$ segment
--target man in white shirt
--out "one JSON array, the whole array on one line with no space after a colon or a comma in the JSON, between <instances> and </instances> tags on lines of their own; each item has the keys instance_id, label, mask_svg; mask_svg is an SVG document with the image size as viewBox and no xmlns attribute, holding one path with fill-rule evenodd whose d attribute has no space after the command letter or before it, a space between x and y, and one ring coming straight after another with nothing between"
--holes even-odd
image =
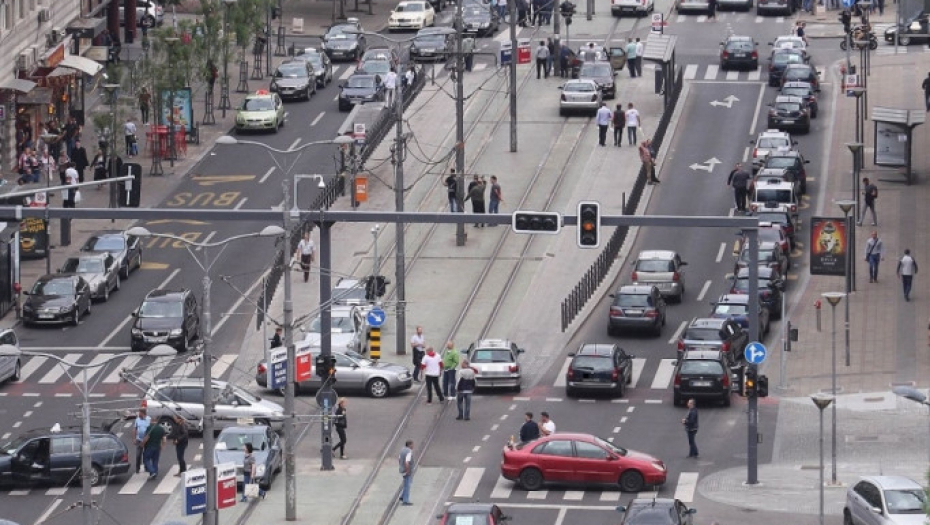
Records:
<instances>
[{"instance_id":1,"label":"man in white shirt","mask_svg":"<svg viewBox=\"0 0 930 525\"><path fill-rule=\"evenodd\" d=\"M405 74L405 81L406 79L405 87L412 88L413 84L415 80L415 76L416 74L412 65Z\"/></svg>"},{"instance_id":2,"label":"man in white shirt","mask_svg":"<svg viewBox=\"0 0 930 525\"><path fill-rule=\"evenodd\" d=\"M389 107L393 106L397 82L398 78L394 68L391 68L389 72L385 76L384 80L385 96L386 105Z\"/></svg>"},{"instance_id":3,"label":"man in white shirt","mask_svg":"<svg viewBox=\"0 0 930 525\"><path fill-rule=\"evenodd\" d=\"M425 355L422 360L421 366L425 375L427 394L427 403L432 403L433 388L434 388L440 403L445 402L445 398L441 392L439 380L443 368L441 356L435 352L432 347L428 347Z\"/></svg>"},{"instance_id":4,"label":"man in white shirt","mask_svg":"<svg viewBox=\"0 0 930 525\"><path fill-rule=\"evenodd\" d=\"M78 172L75 168L73 162L69 162L65 172L65 185L77 185L79 177ZM79 190L76 188L67 190L66 197L63 203L63 207L68 208L75 208L76 196Z\"/></svg>"},{"instance_id":5,"label":"man in white shirt","mask_svg":"<svg viewBox=\"0 0 930 525\"><path fill-rule=\"evenodd\" d=\"M634 107L632 102L628 104L628 108L626 112L626 123L628 139L631 146L636 146L637 142L637 129L641 125L639 112Z\"/></svg>"},{"instance_id":6,"label":"man in white shirt","mask_svg":"<svg viewBox=\"0 0 930 525\"><path fill-rule=\"evenodd\" d=\"M417 326L415 334L412 336L410 341L412 353L413 367L413 378L414 382L420 382L420 376L422 360L425 353L425 339L423 335L423 330L422 326Z\"/></svg>"},{"instance_id":7,"label":"man in white shirt","mask_svg":"<svg viewBox=\"0 0 930 525\"><path fill-rule=\"evenodd\" d=\"M644 44L642 43L640 38L636 38L635 44L636 48L636 57L635 61L636 73L638 77L642 77L642 64L644 49Z\"/></svg>"},{"instance_id":8,"label":"man in white shirt","mask_svg":"<svg viewBox=\"0 0 930 525\"><path fill-rule=\"evenodd\" d=\"M298 245L294 256L299 259L302 270L303 270L304 282L308 282L312 262L314 257L315 247L314 243L310 237L310 232L306 231Z\"/></svg>"},{"instance_id":9,"label":"man in white shirt","mask_svg":"<svg viewBox=\"0 0 930 525\"><path fill-rule=\"evenodd\" d=\"M540 432L542 436L547 436L552 434L556 432L556 426L554 422L550 419L548 412L543 411L545 412L541 412L540 428Z\"/></svg>"},{"instance_id":10,"label":"man in white shirt","mask_svg":"<svg viewBox=\"0 0 930 525\"><path fill-rule=\"evenodd\" d=\"M596 114L596 122L598 126L599 134L599 145L605 148L608 130L613 118L611 110L607 107L606 103L602 102L601 105Z\"/></svg>"},{"instance_id":11,"label":"man in white shirt","mask_svg":"<svg viewBox=\"0 0 930 525\"><path fill-rule=\"evenodd\" d=\"M897 268L897 274L902 281L905 300L909 302L910 300L909 296L911 291L913 278L918 271L918 266L909 249L905 249L904 254L899 261Z\"/></svg>"},{"instance_id":12,"label":"man in white shirt","mask_svg":"<svg viewBox=\"0 0 930 525\"><path fill-rule=\"evenodd\" d=\"M124 132L126 148L126 152L127 156L132 157L133 155L133 144L135 143L137 130L136 126L132 121L131 117L127 117L127 119L124 125Z\"/></svg>"}]
</instances>

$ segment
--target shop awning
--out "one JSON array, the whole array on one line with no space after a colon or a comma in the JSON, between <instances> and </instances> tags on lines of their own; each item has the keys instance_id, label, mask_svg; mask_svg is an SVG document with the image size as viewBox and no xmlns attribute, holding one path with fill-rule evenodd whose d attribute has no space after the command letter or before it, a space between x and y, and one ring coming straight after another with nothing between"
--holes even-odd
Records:
<instances>
[{"instance_id":1,"label":"shop awning","mask_svg":"<svg viewBox=\"0 0 930 525\"><path fill-rule=\"evenodd\" d=\"M91 76L95 75L102 69L102 65L95 61L87 58L75 55L67 55L60 63L59 65L80 71Z\"/></svg>"},{"instance_id":2,"label":"shop awning","mask_svg":"<svg viewBox=\"0 0 930 525\"><path fill-rule=\"evenodd\" d=\"M28 93L17 98L17 105L42 105L51 103L52 99L52 89L39 87Z\"/></svg>"},{"instance_id":3,"label":"shop awning","mask_svg":"<svg viewBox=\"0 0 930 525\"><path fill-rule=\"evenodd\" d=\"M0 89L16 91L23 94L27 94L35 88L37 84L31 81L22 79L11 79L0 85Z\"/></svg>"}]
</instances>

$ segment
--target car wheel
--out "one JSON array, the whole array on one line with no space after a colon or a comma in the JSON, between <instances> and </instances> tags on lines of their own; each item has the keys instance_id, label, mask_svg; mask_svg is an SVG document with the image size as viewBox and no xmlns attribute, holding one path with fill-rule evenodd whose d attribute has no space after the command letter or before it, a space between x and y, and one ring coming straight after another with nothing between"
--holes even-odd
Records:
<instances>
[{"instance_id":1,"label":"car wheel","mask_svg":"<svg viewBox=\"0 0 930 525\"><path fill-rule=\"evenodd\" d=\"M11 382L15 382L20 381L21 377L21 363L18 359L15 364L13 372L9 379Z\"/></svg>"},{"instance_id":2,"label":"car wheel","mask_svg":"<svg viewBox=\"0 0 930 525\"><path fill-rule=\"evenodd\" d=\"M128 279L129 277L130 271L130 267L128 262L123 266L122 266L120 271L124 278Z\"/></svg>"},{"instance_id":3,"label":"car wheel","mask_svg":"<svg viewBox=\"0 0 930 525\"><path fill-rule=\"evenodd\" d=\"M119 274L117 272L116 280L114 288L116 291L120 290L121 286L121 278Z\"/></svg>"},{"instance_id":4,"label":"car wheel","mask_svg":"<svg viewBox=\"0 0 930 525\"><path fill-rule=\"evenodd\" d=\"M368 395L374 398L383 398L387 396L389 392L389 386L385 380L381 378L375 378L370 380L366 388Z\"/></svg>"},{"instance_id":5,"label":"car wheel","mask_svg":"<svg viewBox=\"0 0 930 525\"><path fill-rule=\"evenodd\" d=\"M106 283L104 283L102 299L103 302L107 302L109 299L110 288L109 287Z\"/></svg>"},{"instance_id":6,"label":"car wheel","mask_svg":"<svg viewBox=\"0 0 930 525\"><path fill-rule=\"evenodd\" d=\"M726 393L725 393L722 399L722 406L727 407L731 406L731 400L730 393L728 392Z\"/></svg>"},{"instance_id":7,"label":"car wheel","mask_svg":"<svg viewBox=\"0 0 930 525\"><path fill-rule=\"evenodd\" d=\"M100 467L96 465L91 465L88 482L92 486L98 486L102 480L103 476Z\"/></svg>"},{"instance_id":8,"label":"car wheel","mask_svg":"<svg viewBox=\"0 0 930 525\"><path fill-rule=\"evenodd\" d=\"M541 489L544 483L544 479L542 474L537 468L527 468L520 473L519 482L522 487L528 491L535 491Z\"/></svg>"},{"instance_id":9,"label":"car wheel","mask_svg":"<svg viewBox=\"0 0 930 525\"><path fill-rule=\"evenodd\" d=\"M620 490L623 492L637 492L641 491L644 485L644 478L638 471L628 470L621 475L619 481Z\"/></svg>"},{"instance_id":10,"label":"car wheel","mask_svg":"<svg viewBox=\"0 0 930 525\"><path fill-rule=\"evenodd\" d=\"M167 416L162 416L159 421L158 424L162 426L167 434L167 435L171 436L176 434L177 430L177 423L171 418Z\"/></svg>"},{"instance_id":11,"label":"car wheel","mask_svg":"<svg viewBox=\"0 0 930 525\"><path fill-rule=\"evenodd\" d=\"M843 524L846 525L854 525L854 523L852 519L851 514L848 509L844 509L843 516Z\"/></svg>"}]
</instances>

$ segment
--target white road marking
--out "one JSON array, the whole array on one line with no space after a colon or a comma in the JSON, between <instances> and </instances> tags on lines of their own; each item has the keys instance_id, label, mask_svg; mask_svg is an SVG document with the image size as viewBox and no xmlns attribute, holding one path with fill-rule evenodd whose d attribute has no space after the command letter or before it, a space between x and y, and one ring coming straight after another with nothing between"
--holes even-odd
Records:
<instances>
[{"instance_id":1,"label":"white road marking","mask_svg":"<svg viewBox=\"0 0 930 525\"><path fill-rule=\"evenodd\" d=\"M557 376L553 385L555 387L566 387L566 378L568 369L572 359L571 357L567 357Z\"/></svg>"},{"instance_id":2,"label":"white road marking","mask_svg":"<svg viewBox=\"0 0 930 525\"><path fill-rule=\"evenodd\" d=\"M726 80L730 81L734 80L738 80L739 76L739 71L728 71L726 74Z\"/></svg>"},{"instance_id":3,"label":"white road marking","mask_svg":"<svg viewBox=\"0 0 930 525\"><path fill-rule=\"evenodd\" d=\"M514 411L517 407L518 405L514 403L515 404L511 404L508 409L510 411Z\"/></svg>"},{"instance_id":4,"label":"white road marking","mask_svg":"<svg viewBox=\"0 0 930 525\"><path fill-rule=\"evenodd\" d=\"M699 15L697 18L697 23L703 23L707 22L708 18L706 15Z\"/></svg>"},{"instance_id":5,"label":"white road marking","mask_svg":"<svg viewBox=\"0 0 930 525\"><path fill-rule=\"evenodd\" d=\"M634 412L636 407L634 406L627 408L627 413L631 413Z\"/></svg>"},{"instance_id":6,"label":"white road marking","mask_svg":"<svg viewBox=\"0 0 930 525\"><path fill-rule=\"evenodd\" d=\"M675 359L662 359L654 377L651 387L653 389L659 389L663 390L667 388L673 376L675 365Z\"/></svg>"},{"instance_id":7,"label":"white road marking","mask_svg":"<svg viewBox=\"0 0 930 525\"><path fill-rule=\"evenodd\" d=\"M204 244L209 243L211 239L215 236L217 232L214 230L215 231L210 231L203 241L200 241ZM195 252L196 251L202 251L202 246L198 246L194 247ZM238 205L237 208L235 209L238 209Z\"/></svg>"},{"instance_id":8,"label":"white road marking","mask_svg":"<svg viewBox=\"0 0 930 525\"><path fill-rule=\"evenodd\" d=\"M473 453L477 453L479 450L480 452L481 446L479 445L477 445L473 447Z\"/></svg>"},{"instance_id":9,"label":"white road marking","mask_svg":"<svg viewBox=\"0 0 930 525\"><path fill-rule=\"evenodd\" d=\"M741 162L746 163L749 157L750 152L751 148L748 146L746 147L745 147Z\"/></svg>"},{"instance_id":10,"label":"white road marking","mask_svg":"<svg viewBox=\"0 0 930 525\"><path fill-rule=\"evenodd\" d=\"M471 456L466 456L468 457L463 458L463 463L468 463L470 462L472 458Z\"/></svg>"},{"instance_id":11,"label":"white road marking","mask_svg":"<svg viewBox=\"0 0 930 525\"><path fill-rule=\"evenodd\" d=\"M492 432L496 431L499 427L500 425L495 423L491 426L491 430Z\"/></svg>"},{"instance_id":12,"label":"white road marking","mask_svg":"<svg viewBox=\"0 0 930 525\"><path fill-rule=\"evenodd\" d=\"M236 210L237 210L241 209L243 205L247 202L248 198L249 197L243 197L241 201L240 200L234 208Z\"/></svg>"},{"instance_id":13,"label":"white road marking","mask_svg":"<svg viewBox=\"0 0 930 525\"><path fill-rule=\"evenodd\" d=\"M63 500L59 498L54 501L36 521L34 525L39 525L43 524L62 502ZM14 492L24 492L28 495L28 491L11 491L9 495L14 495Z\"/></svg>"},{"instance_id":14,"label":"white road marking","mask_svg":"<svg viewBox=\"0 0 930 525\"><path fill-rule=\"evenodd\" d=\"M133 319L132 316L127 316L124 320L111 331L101 342L96 348L104 348L112 339L118 335L125 335L124 329L125 325ZM165 288L167 285L181 270L180 268L175 268L161 284L156 288Z\"/></svg>"},{"instance_id":15,"label":"white road marking","mask_svg":"<svg viewBox=\"0 0 930 525\"><path fill-rule=\"evenodd\" d=\"M128 356L117 366L115 367L113 371L102 380L102 383L109 384L121 382L120 373L123 369L132 369L141 360L141 356Z\"/></svg>"},{"instance_id":16,"label":"white road marking","mask_svg":"<svg viewBox=\"0 0 930 525\"><path fill-rule=\"evenodd\" d=\"M505 479L501 476L499 476L490 495L490 499L509 499L513 489L514 483Z\"/></svg>"},{"instance_id":17,"label":"white road marking","mask_svg":"<svg viewBox=\"0 0 930 525\"><path fill-rule=\"evenodd\" d=\"M538 490L536 491L530 491L526 494L527 499L536 500L545 500L548 495L548 490Z\"/></svg>"},{"instance_id":18,"label":"white road marking","mask_svg":"<svg viewBox=\"0 0 930 525\"><path fill-rule=\"evenodd\" d=\"M29 494L31 490L25 489L27 490L11 490L8 494L11 496L25 496ZM42 518L36 522L37 525L42 523L50 512L50 510L44 514ZM62 500L58 499L54 505L56 506Z\"/></svg>"},{"instance_id":19,"label":"white road marking","mask_svg":"<svg viewBox=\"0 0 930 525\"><path fill-rule=\"evenodd\" d=\"M578 402L581 403L596 403L596 400L594 399L579 399ZM562 400L560 399L559 399L560 401Z\"/></svg>"},{"instance_id":20,"label":"white road marking","mask_svg":"<svg viewBox=\"0 0 930 525\"><path fill-rule=\"evenodd\" d=\"M756 16L755 19L755 23L759 24L763 23L765 19L761 16Z\"/></svg>"},{"instance_id":21,"label":"white road marking","mask_svg":"<svg viewBox=\"0 0 930 525\"><path fill-rule=\"evenodd\" d=\"M620 498L621 493L618 491L604 491L600 493L599 501L610 502L618 502Z\"/></svg>"},{"instance_id":22,"label":"white road marking","mask_svg":"<svg viewBox=\"0 0 930 525\"><path fill-rule=\"evenodd\" d=\"M49 384L57 382L60 377L64 375L68 367L68 366L59 362L55 362L55 366L43 377L37 382L41 384ZM63 359L68 362L77 362L81 356L81 354L67 354Z\"/></svg>"},{"instance_id":23,"label":"white road marking","mask_svg":"<svg viewBox=\"0 0 930 525\"><path fill-rule=\"evenodd\" d=\"M619 433L619 432L621 429L621 427L619 426L613 428L612 433Z\"/></svg>"},{"instance_id":24,"label":"white road marking","mask_svg":"<svg viewBox=\"0 0 930 525\"><path fill-rule=\"evenodd\" d=\"M474 65L472 71L475 72L482 71L487 68L487 64L483 63L479 63L479 64Z\"/></svg>"},{"instance_id":25,"label":"white road marking","mask_svg":"<svg viewBox=\"0 0 930 525\"><path fill-rule=\"evenodd\" d=\"M698 68L698 64L688 64L685 69L683 76L683 80L692 80L696 77Z\"/></svg>"},{"instance_id":26,"label":"white road marking","mask_svg":"<svg viewBox=\"0 0 930 525\"><path fill-rule=\"evenodd\" d=\"M662 400L660 399L646 399L645 401L644 399L644 404L662 404Z\"/></svg>"},{"instance_id":27,"label":"white road marking","mask_svg":"<svg viewBox=\"0 0 930 525\"><path fill-rule=\"evenodd\" d=\"M16 383L21 383L26 381L32 374L34 374L40 366L46 362L46 358L36 357L32 357L22 366L21 371L21 379Z\"/></svg>"},{"instance_id":28,"label":"white road marking","mask_svg":"<svg viewBox=\"0 0 930 525\"><path fill-rule=\"evenodd\" d=\"M715 260L716 263L720 263L722 260L722 258L726 249L727 244L725 242L721 242L719 250Z\"/></svg>"},{"instance_id":29,"label":"white road marking","mask_svg":"<svg viewBox=\"0 0 930 525\"><path fill-rule=\"evenodd\" d=\"M218 379L222 377L222 376L232 364L238 358L238 354L224 354L215 361L212 367L212 376Z\"/></svg>"},{"instance_id":30,"label":"white road marking","mask_svg":"<svg viewBox=\"0 0 930 525\"><path fill-rule=\"evenodd\" d=\"M642 492L638 493L635 497L637 499L653 499L657 498L658 492L656 491L650 491L648 492Z\"/></svg>"},{"instance_id":31,"label":"white road marking","mask_svg":"<svg viewBox=\"0 0 930 525\"><path fill-rule=\"evenodd\" d=\"M678 14L676 20L675 24L679 24L687 21L687 15L684 15Z\"/></svg>"},{"instance_id":32,"label":"white road marking","mask_svg":"<svg viewBox=\"0 0 930 525\"><path fill-rule=\"evenodd\" d=\"M136 474L133 474L131 478L122 486L118 494L123 495L129 494L130 495L138 494L140 490L145 484L148 478L148 474L144 472Z\"/></svg>"},{"instance_id":33,"label":"white road marking","mask_svg":"<svg viewBox=\"0 0 930 525\"><path fill-rule=\"evenodd\" d=\"M778 16L780 17L776 17L776 23L781 24L785 23L785 17L783 16Z\"/></svg>"},{"instance_id":34,"label":"white road marking","mask_svg":"<svg viewBox=\"0 0 930 525\"><path fill-rule=\"evenodd\" d=\"M270 166L272 167L269 167L265 174L262 176L258 182L261 184L265 183L266 181L275 170L277 168L274 166Z\"/></svg>"},{"instance_id":35,"label":"white road marking","mask_svg":"<svg viewBox=\"0 0 930 525\"><path fill-rule=\"evenodd\" d=\"M339 80L345 80L349 78L354 72L354 71L351 67L347 67L343 73L339 76Z\"/></svg>"},{"instance_id":36,"label":"white road marking","mask_svg":"<svg viewBox=\"0 0 930 525\"><path fill-rule=\"evenodd\" d=\"M12 428L18 428L23 425L21 421L16 421L12 426Z\"/></svg>"},{"instance_id":37,"label":"white road marking","mask_svg":"<svg viewBox=\"0 0 930 525\"><path fill-rule=\"evenodd\" d=\"M113 357L103 354L94 357L90 363L84 365L86 369L76 372L74 379L76 383L83 383L85 376L84 372L86 371L87 382L90 382L100 371L102 367L99 365L108 359Z\"/></svg>"},{"instance_id":38,"label":"white road marking","mask_svg":"<svg viewBox=\"0 0 930 525\"><path fill-rule=\"evenodd\" d=\"M566 491L564 494L563 499L569 501L580 501L583 499L585 492L583 491Z\"/></svg>"},{"instance_id":39,"label":"white road marking","mask_svg":"<svg viewBox=\"0 0 930 525\"><path fill-rule=\"evenodd\" d=\"M160 475L164 477L153 491L153 494L171 494L181 479L180 477L175 477L174 475L179 469L177 465L173 465L168 472L161 473Z\"/></svg>"},{"instance_id":40,"label":"white road marking","mask_svg":"<svg viewBox=\"0 0 930 525\"><path fill-rule=\"evenodd\" d=\"M567 509L563 508L559 508L559 511L555 522L554 525L563 525L564 520L567 513Z\"/></svg>"},{"instance_id":41,"label":"white road marking","mask_svg":"<svg viewBox=\"0 0 930 525\"><path fill-rule=\"evenodd\" d=\"M697 297L697 301L700 302L704 300L705 295L709 289L711 284L711 280L707 280L704 284L698 296Z\"/></svg>"},{"instance_id":42,"label":"white road marking","mask_svg":"<svg viewBox=\"0 0 930 525\"><path fill-rule=\"evenodd\" d=\"M482 437L482 441L485 442L487 442L489 440L490 436L490 434L486 434L486 435Z\"/></svg>"},{"instance_id":43,"label":"white road marking","mask_svg":"<svg viewBox=\"0 0 930 525\"><path fill-rule=\"evenodd\" d=\"M530 401L531 399L530 397L520 396L519 396L511 398L515 401Z\"/></svg>"},{"instance_id":44,"label":"white road marking","mask_svg":"<svg viewBox=\"0 0 930 525\"><path fill-rule=\"evenodd\" d=\"M622 398L620 399L613 399L609 402L616 404L629 404L629 399Z\"/></svg>"},{"instance_id":45,"label":"white road marking","mask_svg":"<svg viewBox=\"0 0 930 525\"><path fill-rule=\"evenodd\" d=\"M479 483L486 469L484 468L478 467L476 468L466 468L454 493L454 497L459 498L473 498Z\"/></svg>"},{"instance_id":46,"label":"white road marking","mask_svg":"<svg viewBox=\"0 0 930 525\"><path fill-rule=\"evenodd\" d=\"M68 486L64 486L60 487L53 487L48 489L45 494L48 496L62 496L68 491Z\"/></svg>"},{"instance_id":47,"label":"white road marking","mask_svg":"<svg viewBox=\"0 0 930 525\"><path fill-rule=\"evenodd\" d=\"M239 297L228 311L229 312L236 312L247 297L252 297L256 288L263 282L261 278L257 278L245 293L239 296ZM217 334L220 329L227 321L232 316L228 315L222 315L218 323L216 323L212 330L213 335Z\"/></svg>"},{"instance_id":48,"label":"white road marking","mask_svg":"<svg viewBox=\"0 0 930 525\"><path fill-rule=\"evenodd\" d=\"M635 388L641 376L646 362L646 358L634 358L632 361L632 377L630 387Z\"/></svg>"},{"instance_id":49,"label":"white road marking","mask_svg":"<svg viewBox=\"0 0 930 525\"><path fill-rule=\"evenodd\" d=\"M23 417L25 418L30 417L33 413L34 412L30 410L25 412L24 411Z\"/></svg>"},{"instance_id":50,"label":"white road marking","mask_svg":"<svg viewBox=\"0 0 930 525\"><path fill-rule=\"evenodd\" d=\"M682 472L679 477L675 492L675 498L685 503L692 503L699 476L699 473L695 472Z\"/></svg>"},{"instance_id":51,"label":"white road marking","mask_svg":"<svg viewBox=\"0 0 930 525\"><path fill-rule=\"evenodd\" d=\"M547 397L546 399L545 397L546 402L560 402L564 400L561 398L551 397Z\"/></svg>"},{"instance_id":52,"label":"white road marking","mask_svg":"<svg viewBox=\"0 0 930 525\"><path fill-rule=\"evenodd\" d=\"M679 326L668 341L668 344L672 345L676 344L679 337L683 331L686 327L687 321L682 321Z\"/></svg>"},{"instance_id":53,"label":"white road marking","mask_svg":"<svg viewBox=\"0 0 930 525\"><path fill-rule=\"evenodd\" d=\"M289 147L289 148L287 149L292 150L298 146L302 139L298 137L294 141Z\"/></svg>"},{"instance_id":54,"label":"white road marking","mask_svg":"<svg viewBox=\"0 0 930 525\"><path fill-rule=\"evenodd\" d=\"M712 80L716 79L719 69L719 65L710 64L712 65L708 65L706 72L705 70L704 80Z\"/></svg>"},{"instance_id":55,"label":"white road marking","mask_svg":"<svg viewBox=\"0 0 930 525\"><path fill-rule=\"evenodd\" d=\"M320 120L322 119L326 112L325 111L318 114L311 123L310 125L311 127L317 125Z\"/></svg>"},{"instance_id":56,"label":"white road marking","mask_svg":"<svg viewBox=\"0 0 930 525\"><path fill-rule=\"evenodd\" d=\"M761 77L762 70L761 67L760 67L755 70L750 72L747 76L747 79L751 81L760 81Z\"/></svg>"},{"instance_id":57,"label":"white road marking","mask_svg":"<svg viewBox=\"0 0 930 525\"><path fill-rule=\"evenodd\" d=\"M749 135L752 136L757 132L755 132L758 121L758 117L760 110L763 98L765 94L765 89L766 85L767 84L763 83L758 85L760 90L757 99L756 107L753 115L753 119L749 129Z\"/></svg>"}]
</instances>

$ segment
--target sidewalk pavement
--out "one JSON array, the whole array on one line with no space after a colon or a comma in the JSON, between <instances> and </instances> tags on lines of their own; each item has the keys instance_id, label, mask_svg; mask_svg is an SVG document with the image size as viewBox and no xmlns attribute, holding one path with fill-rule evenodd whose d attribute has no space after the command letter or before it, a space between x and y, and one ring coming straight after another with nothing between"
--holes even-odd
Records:
<instances>
[{"instance_id":1,"label":"sidewalk pavement","mask_svg":"<svg viewBox=\"0 0 930 525\"><path fill-rule=\"evenodd\" d=\"M796 16L798 21L805 22L805 37L810 38L834 38L838 39L845 36L843 26L839 19L840 10L825 10L823 6L817 6L816 12L810 13L799 11ZM887 24L892 26L895 22L896 14L896 6L886 6L885 12L880 15L877 11L869 15L870 23L874 26ZM875 35L879 40L879 46L883 45L884 34L877 30ZM860 17L853 17L853 24L858 23Z\"/></svg>"},{"instance_id":2,"label":"sidewalk pavement","mask_svg":"<svg viewBox=\"0 0 930 525\"><path fill-rule=\"evenodd\" d=\"M572 228L557 236L534 236L526 253L521 252L526 237L513 235L507 226L480 229L467 224L467 246L455 247L455 225L411 225L406 230L408 339L421 324L428 344L440 349L450 333L461 350L481 335L506 279L519 260L524 262L502 308L489 323L487 337L509 337L528 350L521 363L525 378L538 378L571 335L538 330L539 326L560 327L559 303L601 251L576 249ZM600 199L603 213L620 214L622 193L630 193L641 166L636 147L597 147L597 126L585 127L588 117L560 118L557 107L562 79L536 80L532 64L518 66L518 82L527 84L520 94L518 126L519 153L510 153L506 75L498 75L491 64L465 75L466 110L465 127L476 131L466 137L466 172L498 176L503 189L505 213L517 209L545 209L572 214L579 199ZM428 84L405 114L407 130L412 133L406 164L406 210L436 212L449 210L443 181L453 163L455 141L453 88L446 76L434 86ZM300 495L316 493L306 487L338 487L345 498L329 498L326 505L299 506L299 517L313 516L322 523L338 523L346 512L345 504L361 491L367 474L378 467L379 450L357 452L347 461L336 461L336 471L298 478ZM370 273L374 257L371 224L339 223L333 226L333 285L341 275L364 276ZM456 470L421 465L413 486L412 507L399 508L392 521L397 524L426 523L451 492ZM374 523L393 502L400 484L395 461L397 450L387 448L384 463L357 511L358 523ZM618 78L618 96L610 105L633 102L643 116L646 130L654 132L661 114L662 98L653 92L654 84L647 69L645 78L629 79L625 71ZM360 210L394 210L393 171L389 162L391 141L384 141L369 161L369 199ZM319 310L319 277L315 274L307 285L295 279L293 301L296 318ZM409 365L409 356L396 354L392 297L385 296L389 319L382 336L382 361ZM252 519L270 524L284 522L284 506L274 503L284 496L282 483L255 509ZM394 225L383 225L377 242L382 272L393 281ZM241 363L255 363L264 356L265 346L261 331L248 331L239 352ZM415 410L407 433L399 438L420 440L434 416L434 411ZM299 470L318 465L315 436L301 450L314 450L312 455L301 454ZM357 422L352 433L383 435L385 430L368 421ZM284 295L279 289L269 307L269 318L280 321ZM180 506L168 503L154 523L180 518ZM474 286L489 261L490 280L471 297ZM457 333L451 334L464 305L473 299L473 311L464 317ZM593 21L587 32L595 36L606 25L603 18ZM339 200L331 209L350 210L348 200ZM597 295L578 319L583 319L598 301ZM503 242L502 252L492 260L497 243ZM253 379L244 375L240 379L253 387ZM647 185L644 206L653 187ZM582 33L587 21L576 22Z\"/></svg>"}]
</instances>

